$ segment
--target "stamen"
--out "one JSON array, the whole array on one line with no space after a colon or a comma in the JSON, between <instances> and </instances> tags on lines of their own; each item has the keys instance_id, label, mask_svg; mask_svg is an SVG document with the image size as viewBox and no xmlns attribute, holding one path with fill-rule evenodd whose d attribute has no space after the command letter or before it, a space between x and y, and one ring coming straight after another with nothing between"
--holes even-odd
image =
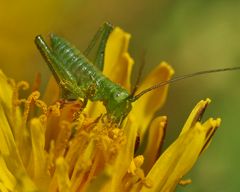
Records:
<instances>
[{"instance_id":1,"label":"stamen","mask_svg":"<svg viewBox=\"0 0 240 192\"><path fill-rule=\"evenodd\" d=\"M60 116L60 108L61 104L58 102L55 103L55 104L48 107L48 115L51 114L55 115L56 116Z\"/></svg>"},{"instance_id":2,"label":"stamen","mask_svg":"<svg viewBox=\"0 0 240 192\"><path fill-rule=\"evenodd\" d=\"M131 161L130 166L128 170L128 173L130 173L134 175L136 174L135 171L139 168L140 168L144 161L144 157L141 155L140 155L136 157Z\"/></svg>"},{"instance_id":3,"label":"stamen","mask_svg":"<svg viewBox=\"0 0 240 192\"><path fill-rule=\"evenodd\" d=\"M29 114L31 103L36 101L40 96L40 93L37 91L35 91L31 93L25 102L23 117L24 121L22 122L26 123L27 121L28 116Z\"/></svg>"},{"instance_id":4,"label":"stamen","mask_svg":"<svg viewBox=\"0 0 240 192\"><path fill-rule=\"evenodd\" d=\"M183 179L185 180L180 180L179 183L179 185L185 186L191 184L192 182L192 180L190 179Z\"/></svg>"},{"instance_id":5,"label":"stamen","mask_svg":"<svg viewBox=\"0 0 240 192\"><path fill-rule=\"evenodd\" d=\"M41 73L39 72L35 75L35 79L32 86L32 91L34 91L39 90L41 82Z\"/></svg>"},{"instance_id":6,"label":"stamen","mask_svg":"<svg viewBox=\"0 0 240 192\"><path fill-rule=\"evenodd\" d=\"M17 88L18 92L20 89L27 90L29 87L29 83L25 81L21 81L17 83Z\"/></svg>"},{"instance_id":7,"label":"stamen","mask_svg":"<svg viewBox=\"0 0 240 192\"><path fill-rule=\"evenodd\" d=\"M25 90L29 88L29 86L28 82L24 81L21 81L16 84L14 80L12 79L8 79L8 83L12 86L13 90L12 102L13 108L13 109L17 108L15 107L21 104L21 103L25 103L26 100L24 99L19 99L19 95L20 89ZM13 111L15 111L14 109Z\"/></svg>"},{"instance_id":8,"label":"stamen","mask_svg":"<svg viewBox=\"0 0 240 192\"><path fill-rule=\"evenodd\" d=\"M53 158L57 159L59 156L63 156L68 146L68 142L71 135L71 125L70 123L66 121L62 121L61 123L60 121L60 133L59 131L58 136L55 142L54 156L56 156Z\"/></svg>"},{"instance_id":9,"label":"stamen","mask_svg":"<svg viewBox=\"0 0 240 192\"><path fill-rule=\"evenodd\" d=\"M36 100L35 105L36 103L36 107L37 105L42 111L44 115L47 115L48 109L47 105L41 100Z\"/></svg>"}]
</instances>

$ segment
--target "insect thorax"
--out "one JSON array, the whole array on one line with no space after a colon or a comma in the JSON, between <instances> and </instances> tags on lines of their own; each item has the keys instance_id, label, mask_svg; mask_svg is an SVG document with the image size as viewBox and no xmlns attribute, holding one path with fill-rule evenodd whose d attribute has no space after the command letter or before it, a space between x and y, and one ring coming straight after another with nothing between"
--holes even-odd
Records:
<instances>
[{"instance_id":1,"label":"insect thorax","mask_svg":"<svg viewBox=\"0 0 240 192\"><path fill-rule=\"evenodd\" d=\"M124 89L119 86L113 91L112 91L110 96L109 99L108 99L104 101L104 105L106 106L107 113L108 115L112 120L117 122L123 120L128 114L131 111L132 107L132 103L129 98L130 98L129 93Z\"/></svg>"}]
</instances>

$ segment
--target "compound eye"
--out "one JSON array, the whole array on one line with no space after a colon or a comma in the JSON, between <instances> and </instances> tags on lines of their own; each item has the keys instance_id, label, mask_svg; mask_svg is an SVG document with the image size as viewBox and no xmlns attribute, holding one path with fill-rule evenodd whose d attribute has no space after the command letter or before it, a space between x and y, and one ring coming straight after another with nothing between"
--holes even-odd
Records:
<instances>
[{"instance_id":1,"label":"compound eye","mask_svg":"<svg viewBox=\"0 0 240 192\"><path fill-rule=\"evenodd\" d=\"M113 96L116 102L117 100L119 102L124 100L127 96L128 95L124 92L118 91L116 92L115 92Z\"/></svg>"},{"instance_id":2,"label":"compound eye","mask_svg":"<svg viewBox=\"0 0 240 192\"><path fill-rule=\"evenodd\" d=\"M121 95L121 93L116 93L116 97L120 97Z\"/></svg>"},{"instance_id":3,"label":"compound eye","mask_svg":"<svg viewBox=\"0 0 240 192\"><path fill-rule=\"evenodd\" d=\"M119 92L115 93L114 96L115 98L119 98L121 95L121 93Z\"/></svg>"}]
</instances>

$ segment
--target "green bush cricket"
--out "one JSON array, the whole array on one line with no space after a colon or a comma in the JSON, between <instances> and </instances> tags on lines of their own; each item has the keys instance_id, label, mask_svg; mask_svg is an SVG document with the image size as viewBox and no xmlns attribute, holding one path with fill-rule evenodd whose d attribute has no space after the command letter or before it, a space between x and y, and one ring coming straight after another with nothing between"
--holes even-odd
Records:
<instances>
[{"instance_id":1,"label":"green bush cricket","mask_svg":"<svg viewBox=\"0 0 240 192\"><path fill-rule=\"evenodd\" d=\"M102 74L104 62L104 58L106 43L110 34L113 29L112 25L108 23L104 23L100 28L87 48L82 54L78 49L62 38L53 34L50 36L51 46L50 48L40 35L35 38L35 42L39 50L46 61L58 84L62 92L63 99L69 100L83 98L85 102L86 100L97 101L102 101L105 108L106 106L107 116L112 122L121 123L131 110L132 106L132 103L148 92L171 83L187 78L208 73L212 73L225 71L236 70L240 69L239 67L226 68L202 71L177 77L167 81L160 82L144 90L136 95L128 93L126 89L115 83Z\"/></svg>"}]
</instances>

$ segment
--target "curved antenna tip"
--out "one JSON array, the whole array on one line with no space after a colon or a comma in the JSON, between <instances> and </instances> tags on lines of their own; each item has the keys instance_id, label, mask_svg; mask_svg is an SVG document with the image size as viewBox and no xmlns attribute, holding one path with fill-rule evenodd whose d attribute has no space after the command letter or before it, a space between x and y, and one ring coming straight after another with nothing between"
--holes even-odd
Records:
<instances>
[{"instance_id":1,"label":"curved antenna tip","mask_svg":"<svg viewBox=\"0 0 240 192\"><path fill-rule=\"evenodd\" d=\"M145 94L153 90L163 86L167 85L171 83L177 82L181 80L197 76L205 74L214 73L222 72L227 71L229 71L240 70L240 66L235 67L224 68L209 70L201 71L185 75L175 77L175 78L165 81L160 82L142 91L138 94L134 96L133 97L133 101L135 101Z\"/></svg>"}]
</instances>

